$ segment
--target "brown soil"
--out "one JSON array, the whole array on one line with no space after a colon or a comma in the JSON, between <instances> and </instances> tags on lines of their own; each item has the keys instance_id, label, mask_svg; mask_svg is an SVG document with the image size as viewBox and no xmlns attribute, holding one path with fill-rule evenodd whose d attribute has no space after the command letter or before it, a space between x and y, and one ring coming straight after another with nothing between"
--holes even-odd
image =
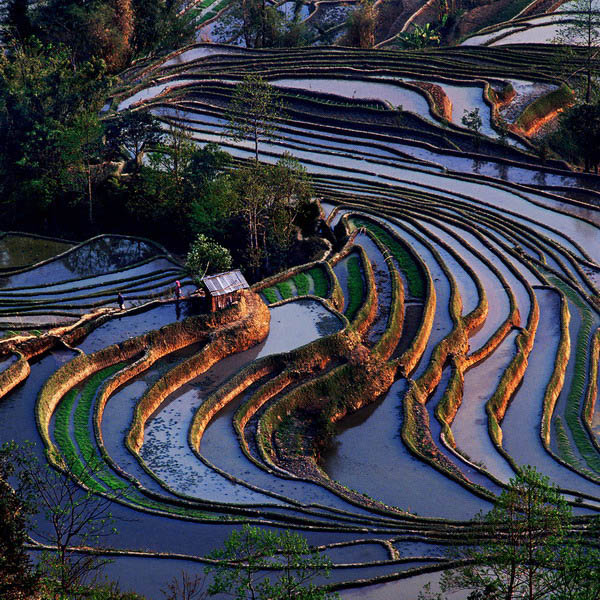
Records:
<instances>
[{"instance_id":1,"label":"brown soil","mask_svg":"<svg viewBox=\"0 0 600 600\"><path fill-rule=\"evenodd\" d=\"M409 17L421 7L427 0L388 0L379 4L380 8L375 38L377 44L399 33Z\"/></svg>"},{"instance_id":2,"label":"brown soil","mask_svg":"<svg viewBox=\"0 0 600 600\"><path fill-rule=\"evenodd\" d=\"M428 92L432 96L436 110L440 115L441 117L450 121L452 118L452 103L440 86L432 83L419 81L411 81L410 83Z\"/></svg>"},{"instance_id":3,"label":"brown soil","mask_svg":"<svg viewBox=\"0 0 600 600\"><path fill-rule=\"evenodd\" d=\"M465 13L459 23L456 32L456 37L461 38L484 27L492 21L494 17L512 3L515 0L497 0L486 5L475 8Z\"/></svg>"}]
</instances>

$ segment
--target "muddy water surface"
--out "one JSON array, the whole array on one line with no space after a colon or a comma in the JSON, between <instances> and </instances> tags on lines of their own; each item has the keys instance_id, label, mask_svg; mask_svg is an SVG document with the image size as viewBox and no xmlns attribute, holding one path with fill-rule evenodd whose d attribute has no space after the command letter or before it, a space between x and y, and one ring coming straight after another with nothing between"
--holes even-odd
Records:
<instances>
[{"instance_id":1,"label":"muddy water surface","mask_svg":"<svg viewBox=\"0 0 600 600\"><path fill-rule=\"evenodd\" d=\"M451 427L458 448L469 457L471 461L483 464L485 469L501 481L506 482L514 476L514 472L507 461L499 454L492 442L488 430L488 420L485 408L487 401L491 398L507 367L515 355L517 350L515 340L519 332L515 330L509 334L491 356L465 373L463 399Z\"/></svg>"},{"instance_id":2,"label":"muddy water surface","mask_svg":"<svg viewBox=\"0 0 600 600\"><path fill-rule=\"evenodd\" d=\"M486 510L491 506L487 502L475 497L469 492L437 471L412 456L401 440L400 433L403 418L402 399L406 391L406 380L399 380L390 389L385 397L347 417L339 423L333 448L324 458L324 469L329 476L349 487L391 505L425 516L437 516L456 519L470 519L480 510Z\"/></svg>"}]
</instances>

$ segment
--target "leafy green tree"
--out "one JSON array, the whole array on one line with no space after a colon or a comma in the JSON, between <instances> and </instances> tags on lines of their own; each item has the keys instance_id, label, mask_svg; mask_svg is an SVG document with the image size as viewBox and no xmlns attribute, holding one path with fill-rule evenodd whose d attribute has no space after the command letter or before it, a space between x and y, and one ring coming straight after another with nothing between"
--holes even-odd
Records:
<instances>
[{"instance_id":1,"label":"leafy green tree","mask_svg":"<svg viewBox=\"0 0 600 600\"><path fill-rule=\"evenodd\" d=\"M228 125L226 135L236 141L240 141L250 138L254 144L256 164L259 160L259 142L272 138L275 131L275 126L274 122L280 114L282 108L278 91L259 75L254 73L245 75L242 82L236 85L228 114Z\"/></svg>"},{"instance_id":2,"label":"leafy green tree","mask_svg":"<svg viewBox=\"0 0 600 600\"><path fill-rule=\"evenodd\" d=\"M134 51L137 55L178 48L193 41L195 33L194 10L187 10L191 6L188 0L132 0L132 6L134 13L134 29L132 41Z\"/></svg>"},{"instance_id":3,"label":"leafy green tree","mask_svg":"<svg viewBox=\"0 0 600 600\"><path fill-rule=\"evenodd\" d=\"M203 148L197 148L192 156L186 172L187 193L191 198L189 219L194 233L202 233L222 239L228 229L232 212L233 195L230 179L226 172L226 168L231 162L231 156L223 151L214 143L210 143Z\"/></svg>"},{"instance_id":4,"label":"leafy green tree","mask_svg":"<svg viewBox=\"0 0 600 600\"><path fill-rule=\"evenodd\" d=\"M225 271L231 268L232 260L229 250L203 234L198 234L191 246L186 259L186 266L196 284L199 285L203 277L210 273L216 273Z\"/></svg>"},{"instance_id":5,"label":"leafy green tree","mask_svg":"<svg viewBox=\"0 0 600 600\"><path fill-rule=\"evenodd\" d=\"M560 116L559 127L555 134L550 137L550 143L556 150L573 163L583 163L585 170L589 171L593 169L597 172L600 164L600 103L592 104L583 103L569 108Z\"/></svg>"},{"instance_id":6,"label":"leafy green tree","mask_svg":"<svg viewBox=\"0 0 600 600\"><path fill-rule=\"evenodd\" d=\"M307 541L298 533L287 531L278 533L244 525L241 530L235 530L225 542L225 547L212 553L210 557L218 562L207 567L206 571L213 574L213 581L209 587L209 594L227 594L239 599L268 600L324 600L337 597L316 586L312 581L317 577L329 575L331 561L316 550L309 548ZM271 572L279 576L273 580Z\"/></svg>"},{"instance_id":7,"label":"leafy green tree","mask_svg":"<svg viewBox=\"0 0 600 600\"><path fill-rule=\"evenodd\" d=\"M441 38L440 34L436 26L432 25L430 22L422 26L415 24L411 32L404 32L397 35L393 43L403 49L420 49L439 46Z\"/></svg>"},{"instance_id":8,"label":"leafy green tree","mask_svg":"<svg viewBox=\"0 0 600 600\"><path fill-rule=\"evenodd\" d=\"M124 149L127 156L132 157L137 169L141 166L143 157L146 150L158 144L163 134L156 119L151 113L144 111L124 111L106 123L107 148L117 155Z\"/></svg>"},{"instance_id":9,"label":"leafy green tree","mask_svg":"<svg viewBox=\"0 0 600 600\"><path fill-rule=\"evenodd\" d=\"M65 130L59 141L59 150L65 162L67 173L75 185L75 190L78 196L85 199L88 209L88 219L91 225L94 221L94 195L93 191L94 183L103 177L102 167L103 159L103 150L102 137L104 129L97 114L87 112L79 115L75 118L71 127Z\"/></svg>"},{"instance_id":10,"label":"leafy green tree","mask_svg":"<svg viewBox=\"0 0 600 600\"><path fill-rule=\"evenodd\" d=\"M600 568L600 554L596 548L586 545L585 540L571 532L572 517L570 509L556 487L532 467L524 467L498 499L492 511L474 521L481 536L473 540L470 546L462 548L454 558L463 558L466 565L443 574L441 583L442 593L469 589L469 600L569 600L598 598L600 587L599 579L595 577L591 583L587 574L594 575ZM426 591L420 598L442 598L442 594L431 595Z\"/></svg>"}]
</instances>

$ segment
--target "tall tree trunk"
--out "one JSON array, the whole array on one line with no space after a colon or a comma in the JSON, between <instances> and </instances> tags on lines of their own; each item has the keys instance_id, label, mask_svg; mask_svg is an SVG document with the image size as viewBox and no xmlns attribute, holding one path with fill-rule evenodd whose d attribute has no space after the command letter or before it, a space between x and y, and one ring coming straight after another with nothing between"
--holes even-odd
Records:
<instances>
[{"instance_id":1,"label":"tall tree trunk","mask_svg":"<svg viewBox=\"0 0 600 600\"><path fill-rule=\"evenodd\" d=\"M90 224L93 224L93 205L92 188L91 165L88 164L87 169L88 198L89 220Z\"/></svg>"},{"instance_id":2,"label":"tall tree trunk","mask_svg":"<svg viewBox=\"0 0 600 600\"><path fill-rule=\"evenodd\" d=\"M261 47L265 48L266 38L266 0L262 0L261 7L261 36L262 38Z\"/></svg>"},{"instance_id":3,"label":"tall tree trunk","mask_svg":"<svg viewBox=\"0 0 600 600\"><path fill-rule=\"evenodd\" d=\"M258 132L258 128L255 124L254 132L254 136L255 154L255 162L257 166L259 161L258 143L258 139L259 135Z\"/></svg>"}]
</instances>

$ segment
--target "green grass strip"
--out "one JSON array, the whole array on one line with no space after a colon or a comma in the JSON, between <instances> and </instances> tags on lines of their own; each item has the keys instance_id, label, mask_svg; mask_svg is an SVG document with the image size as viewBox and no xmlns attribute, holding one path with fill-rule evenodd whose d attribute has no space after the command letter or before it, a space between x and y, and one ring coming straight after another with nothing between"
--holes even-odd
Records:
<instances>
[{"instance_id":1,"label":"green grass strip","mask_svg":"<svg viewBox=\"0 0 600 600\"><path fill-rule=\"evenodd\" d=\"M61 451L66 463L71 466L77 476L80 477L83 471L83 465L80 460L75 446L70 436L70 416L72 412L75 401L78 395L78 389L71 389L62 399L55 412L55 426L54 435L57 445Z\"/></svg>"},{"instance_id":2,"label":"green grass strip","mask_svg":"<svg viewBox=\"0 0 600 600\"><path fill-rule=\"evenodd\" d=\"M536 99L526 107L516 121L517 126L527 131L534 123L538 119L544 118L557 109L565 108L574 102L574 93L565 83L557 89Z\"/></svg>"},{"instance_id":3,"label":"green grass strip","mask_svg":"<svg viewBox=\"0 0 600 600\"><path fill-rule=\"evenodd\" d=\"M314 295L324 298L328 297L329 289L329 283L327 278L322 268L320 267L312 267L306 274L313 279L314 285Z\"/></svg>"},{"instance_id":4,"label":"green grass strip","mask_svg":"<svg viewBox=\"0 0 600 600\"><path fill-rule=\"evenodd\" d=\"M566 402L565 419L578 451L589 467L600 474L600 458L595 447L589 438L581 420L581 408L586 388L588 353L593 325L593 318L589 309L576 292L557 279L552 278L554 284L562 290L569 299L578 309L582 317L582 323L578 333L575 350L575 361L573 379Z\"/></svg>"},{"instance_id":5,"label":"green grass strip","mask_svg":"<svg viewBox=\"0 0 600 600\"><path fill-rule=\"evenodd\" d=\"M307 295L309 293L310 285L310 281L305 273L296 273L292 278L296 286L297 292L299 296Z\"/></svg>"},{"instance_id":6,"label":"green grass strip","mask_svg":"<svg viewBox=\"0 0 600 600\"><path fill-rule=\"evenodd\" d=\"M563 424L563 419L559 416L557 416L554 421L557 443L559 454L563 460L578 470L580 468L580 464L572 450L570 441Z\"/></svg>"},{"instance_id":7,"label":"green grass strip","mask_svg":"<svg viewBox=\"0 0 600 600\"><path fill-rule=\"evenodd\" d=\"M276 286L280 293L282 299L285 300L290 298L294 296L293 290L289 280L285 280L276 284Z\"/></svg>"},{"instance_id":8,"label":"green grass strip","mask_svg":"<svg viewBox=\"0 0 600 600\"><path fill-rule=\"evenodd\" d=\"M59 404L55 412L55 427L54 434L57 445L61 451L66 464L76 477L88 487L94 491L104 491L104 487L100 485L97 481L90 476L85 467L70 436L70 418L75 401L79 394L78 389L71 389L63 398Z\"/></svg>"},{"instance_id":9,"label":"green grass strip","mask_svg":"<svg viewBox=\"0 0 600 600\"><path fill-rule=\"evenodd\" d=\"M421 298L425 298L425 284L423 276L419 267L409 252L395 239L384 230L371 222L360 219L352 219L352 222L359 227L364 227L370 231L382 244L386 246L397 262L400 269L404 274L407 281L409 294L414 297Z\"/></svg>"},{"instance_id":10,"label":"green grass strip","mask_svg":"<svg viewBox=\"0 0 600 600\"><path fill-rule=\"evenodd\" d=\"M272 304L278 302L280 298L278 296L277 292L274 287L270 287L263 290L262 289L262 293L266 299L269 304Z\"/></svg>"},{"instance_id":11,"label":"green grass strip","mask_svg":"<svg viewBox=\"0 0 600 600\"><path fill-rule=\"evenodd\" d=\"M347 261L348 281L348 285L349 297L345 313L350 322L353 320L362 304L364 299L365 289L362 272L360 259L356 254L352 254Z\"/></svg>"},{"instance_id":12,"label":"green grass strip","mask_svg":"<svg viewBox=\"0 0 600 600\"><path fill-rule=\"evenodd\" d=\"M74 413L74 423L75 439L84 460L91 468L97 477L112 489L121 491L128 488L129 484L121 480L106 468L93 440L93 430L90 420L93 402L100 387L106 379L121 369L125 363L120 363L97 372L88 379L82 390L80 398Z\"/></svg>"}]
</instances>

